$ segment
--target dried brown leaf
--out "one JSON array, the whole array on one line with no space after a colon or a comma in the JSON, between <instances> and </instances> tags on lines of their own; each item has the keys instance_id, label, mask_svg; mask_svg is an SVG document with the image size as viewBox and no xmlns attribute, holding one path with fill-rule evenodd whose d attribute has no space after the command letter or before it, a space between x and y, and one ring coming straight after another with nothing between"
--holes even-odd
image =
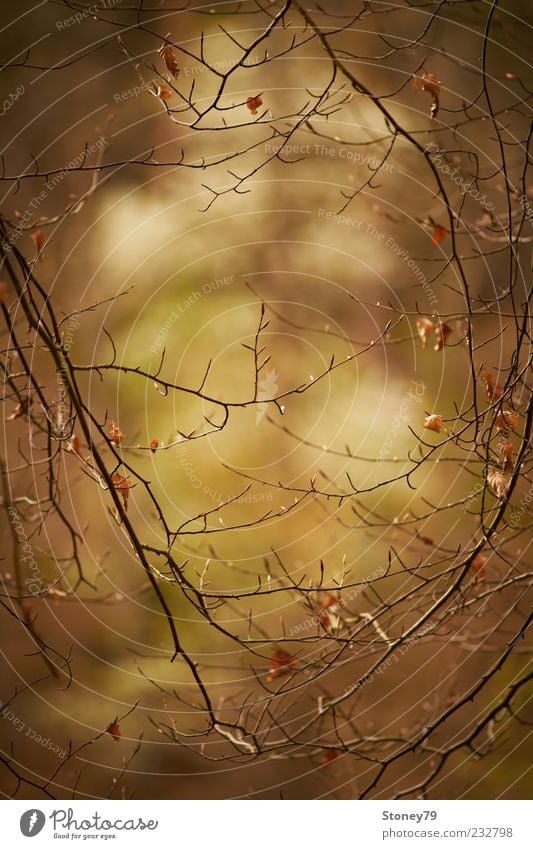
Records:
<instances>
[{"instance_id":1,"label":"dried brown leaf","mask_svg":"<svg viewBox=\"0 0 533 849\"><path fill-rule=\"evenodd\" d=\"M421 90L430 94L432 98L430 113L430 118L434 121L439 111L440 103L440 94L442 83L433 73L424 70L420 77L413 75L412 81L412 85L415 90Z\"/></svg>"},{"instance_id":2,"label":"dried brown leaf","mask_svg":"<svg viewBox=\"0 0 533 849\"><path fill-rule=\"evenodd\" d=\"M169 45L163 44L158 51L164 62L168 71L176 80L180 74L180 69L173 49Z\"/></svg>"},{"instance_id":3,"label":"dried brown leaf","mask_svg":"<svg viewBox=\"0 0 533 849\"><path fill-rule=\"evenodd\" d=\"M10 415L6 417L6 421L12 421L23 416L29 409L33 401L32 396L27 396L20 401L17 405L14 410Z\"/></svg>"},{"instance_id":4,"label":"dried brown leaf","mask_svg":"<svg viewBox=\"0 0 533 849\"><path fill-rule=\"evenodd\" d=\"M39 261L42 261L42 249L45 242L45 238L44 233L40 230L32 232L31 237L34 242L36 248Z\"/></svg>"},{"instance_id":5,"label":"dried brown leaf","mask_svg":"<svg viewBox=\"0 0 533 849\"><path fill-rule=\"evenodd\" d=\"M121 431L116 422L109 420L109 426L110 440L117 448L124 439L124 435Z\"/></svg>"},{"instance_id":6,"label":"dried brown leaf","mask_svg":"<svg viewBox=\"0 0 533 849\"><path fill-rule=\"evenodd\" d=\"M254 97L249 97L246 102L247 107L252 115L256 115L259 107L264 104L259 94Z\"/></svg>"},{"instance_id":7,"label":"dried brown leaf","mask_svg":"<svg viewBox=\"0 0 533 849\"><path fill-rule=\"evenodd\" d=\"M448 324L439 322L435 327L435 334L436 342L435 340L434 350L438 351L442 350L447 340L453 331L451 327Z\"/></svg>"},{"instance_id":8,"label":"dried brown leaf","mask_svg":"<svg viewBox=\"0 0 533 849\"><path fill-rule=\"evenodd\" d=\"M433 321L429 319L424 317L419 317L416 322L418 334L422 342L422 346L425 350L427 343L428 337L434 329Z\"/></svg>"},{"instance_id":9,"label":"dried brown leaf","mask_svg":"<svg viewBox=\"0 0 533 849\"><path fill-rule=\"evenodd\" d=\"M109 724L105 731L107 733L112 737L115 742L120 742L121 736L121 731L120 726L116 720Z\"/></svg>"},{"instance_id":10,"label":"dried brown leaf","mask_svg":"<svg viewBox=\"0 0 533 849\"><path fill-rule=\"evenodd\" d=\"M496 468L491 469L487 475L487 480L488 484L499 499L505 500L507 496L509 488L509 479L503 470Z\"/></svg>"},{"instance_id":11,"label":"dried brown leaf","mask_svg":"<svg viewBox=\"0 0 533 849\"><path fill-rule=\"evenodd\" d=\"M295 661L294 658L282 650L278 650L270 657L270 666L269 671L265 679L270 682L281 675L289 673Z\"/></svg>"},{"instance_id":12,"label":"dried brown leaf","mask_svg":"<svg viewBox=\"0 0 533 849\"><path fill-rule=\"evenodd\" d=\"M431 414L426 417L424 423L424 428L440 433L441 428L443 423L443 417L437 414Z\"/></svg>"},{"instance_id":13,"label":"dried brown leaf","mask_svg":"<svg viewBox=\"0 0 533 849\"><path fill-rule=\"evenodd\" d=\"M441 244L442 242L450 232L449 229L442 225L436 224L434 227L431 238L433 245L437 246Z\"/></svg>"},{"instance_id":14,"label":"dried brown leaf","mask_svg":"<svg viewBox=\"0 0 533 849\"><path fill-rule=\"evenodd\" d=\"M121 495L125 511L127 511L128 507L129 492L131 487L131 484L128 478L119 474L120 473L115 473L112 477L112 482L114 487Z\"/></svg>"},{"instance_id":15,"label":"dried brown leaf","mask_svg":"<svg viewBox=\"0 0 533 849\"><path fill-rule=\"evenodd\" d=\"M156 85L156 96L163 101L167 101L172 97L174 93L170 87L162 85Z\"/></svg>"}]
</instances>

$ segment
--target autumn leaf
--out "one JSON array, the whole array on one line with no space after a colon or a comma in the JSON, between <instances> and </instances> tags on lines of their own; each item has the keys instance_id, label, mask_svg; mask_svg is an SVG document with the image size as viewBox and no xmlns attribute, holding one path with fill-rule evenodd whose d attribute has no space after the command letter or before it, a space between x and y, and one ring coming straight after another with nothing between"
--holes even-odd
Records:
<instances>
[{"instance_id":1,"label":"autumn leaf","mask_svg":"<svg viewBox=\"0 0 533 849\"><path fill-rule=\"evenodd\" d=\"M8 288L8 284L4 281L0 281L0 303L5 303L8 293L9 289Z\"/></svg>"},{"instance_id":2,"label":"autumn leaf","mask_svg":"<svg viewBox=\"0 0 533 849\"><path fill-rule=\"evenodd\" d=\"M421 90L429 93L432 98L430 113L430 117L433 121L437 116L440 104L440 93L442 82L432 73L424 70L420 78L413 74L412 81L412 86L415 91Z\"/></svg>"},{"instance_id":3,"label":"autumn leaf","mask_svg":"<svg viewBox=\"0 0 533 849\"><path fill-rule=\"evenodd\" d=\"M164 62L168 71L176 80L180 75L180 71L174 51L169 45L163 44L158 51Z\"/></svg>"},{"instance_id":4,"label":"autumn leaf","mask_svg":"<svg viewBox=\"0 0 533 849\"><path fill-rule=\"evenodd\" d=\"M123 476L116 472L112 477L112 482L114 487L120 494L122 498L125 511L127 511L128 507L129 492L131 487L131 484L128 478Z\"/></svg>"},{"instance_id":5,"label":"autumn leaf","mask_svg":"<svg viewBox=\"0 0 533 849\"><path fill-rule=\"evenodd\" d=\"M105 728L105 733L109 733L115 742L120 742L121 736L121 731L120 726L116 719L114 722L110 723L106 729Z\"/></svg>"},{"instance_id":6,"label":"autumn leaf","mask_svg":"<svg viewBox=\"0 0 533 849\"><path fill-rule=\"evenodd\" d=\"M81 443L79 437L73 434L67 445L67 449L81 457Z\"/></svg>"},{"instance_id":7,"label":"autumn leaf","mask_svg":"<svg viewBox=\"0 0 533 849\"><path fill-rule=\"evenodd\" d=\"M269 671L265 679L270 682L281 675L289 673L295 661L294 658L282 650L278 650L270 657L270 666Z\"/></svg>"},{"instance_id":8,"label":"autumn leaf","mask_svg":"<svg viewBox=\"0 0 533 849\"><path fill-rule=\"evenodd\" d=\"M423 317L419 317L416 322L418 334L422 342L422 346L425 350L427 343L428 337L434 329L434 324L430 319Z\"/></svg>"},{"instance_id":9,"label":"autumn leaf","mask_svg":"<svg viewBox=\"0 0 533 849\"><path fill-rule=\"evenodd\" d=\"M509 488L509 480L506 474L500 469L492 468L487 475L487 480L488 484L499 499L505 500L507 496Z\"/></svg>"},{"instance_id":10,"label":"autumn leaf","mask_svg":"<svg viewBox=\"0 0 533 849\"><path fill-rule=\"evenodd\" d=\"M10 415L6 417L6 421L12 421L23 416L29 409L33 401L32 396L27 396L20 401L17 405L14 410Z\"/></svg>"},{"instance_id":11,"label":"autumn leaf","mask_svg":"<svg viewBox=\"0 0 533 849\"><path fill-rule=\"evenodd\" d=\"M451 327L448 324L439 322L435 327L435 333L436 341L434 346L434 350L438 351L442 350L448 338L453 331Z\"/></svg>"},{"instance_id":12,"label":"autumn leaf","mask_svg":"<svg viewBox=\"0 0 533 849\"><path fill-rule=\"evenodd\" d=\"M39 261L42 261L42 257L41 253L44 245L45 239L44 233L39 230L31 234L31 237L34 242L36 248Z\"/></svg>"},{"instance_id":13,"label":"autumn leaf","mask_svg":"<svg viewBox=\"0 0 533 849\"><path fill-rule=\"evenodd\" d=\"M501 410L497 415L495 421L495 425L498 430L506 430L508 429L513 430L516 426L518 422L518 413L511 411L505 411Z\"/></svg>"},{"instance_id":14,"label":"autumn leaf","mask_svg":"<svg viewBox=\"0 0 533 849\"><path fill-rule=\"evenodd\" d=\"M259 95L258 95L254 97L249 97L246 102L247 107L252 115L256 115L259 107L264 103Z\"/></svg>"},{"instance_id":15,"label":"autumn leaf","mask_svg":"<svg viewBox=\"0 0 533 849\"><path fill-rule=\"evenodd\" d=\"M435 544L434 539L431 537L419 534L417 535L419 540L426 545L431 546L433 547Z\"/></svg>"},{"instance_id":16,"label":"autumn leaf","mask_svg":"<svg viewBox=\"0 0 533 849\"><path fill-rule=\"evenodd\" d=\"M162 85L156 85L156 96L163 101L167 101L173 96L174 92L169 87Z\"/></svg>"},{"instance_id":17,"label":"autumn leaf","mask_svg":"<svg viewBox=\"0 0 533 849\"><path fill-rule=\"evenodd\" d=\"M504 440L500 444L500 451L503 457L504 461L504 466L503 470L504 474L509 475L512 471L513 467L513 463L514 447L512 443Z\"/></svg>"},{"instance_id":18,"label":"autumn leaf","mask_svg":"<svg viewBox=\"0 0 533 849\"><path fill-rule=\"evenodd\" d=\"M424 423L424 428L440 433L441 428L443 423L443 417L437 414L431 414L426 417Z\"/></svg>"},{"instance_id":19,"label":"autumn leaf","mask_svg":"<svg viewBox=\"0 0 533 849\"><path fill-rule=\"evenodd\" d=\"M514 446L511 442L503 440L500 444L500 449L502 456L506 459L512 459L514 452Z\"/></svg>"},{"instance_id":20,"label":"autumn leaf","mask_svg":"<svg viewBox=\"0 0 533 849\"><path fill-rule=\"evenodd\" d=\"M447 228L437 223L434 227L431 238L432 244L436 246L440 245L445 238L450 232Z\"/></svg>"},{"instance_id":21,"label":"autumn leaf","mask_svg":"<svg viewBox=\"0 0 533 849\"><path fill-rule=\"evenodd\" d=\"M321 609L325 610L334 606L339 603L339 599L335 596L330 593L325 593L321 598L319 602Z\"/></svg>"},{"instance_id":22,"label":"autumn leaf","mask_svg":"<svg viewBox=\"0 0 533 849\"><path fill-rule=\"evenodd\" d=\"M25 620L29 624L33 624L34 619L33 614L34 607L31 601L23 600L20 604Z\"/></svg>"},{"instance_id":23,"label":"autumn leaf","mask_svg":"<svg viewBox=\"0 0 533 849\"><path fill-rule=\"evenodd\" d=\"M62 591L55 587L50 587L46 595L52 599L52 603L54 607L58 607L62 598L65 598L66 594L64 591Z\"/></svg>"},{"instance_id":24,"label":"autumn leaf","mask_svg":"<svg viewBox=\"0 0 533 849\"><path fill-rule=\"evenodd\" d=\"M329 748L324 751L322 759L322 767L327 768L339 757L339 752L335 749Z\"/></svg>"},{"instance_id":25,"label":"autumn leaf","mask_svg":"<svg viewBox=\"0 0 533 849\"><path fill-rule=\"evenodd\" d=\"M149 447L151 452L154 454L159 445L159 441L156 439L152 439L150 442Z\"/></svg>"},{"instance_id":26,"label":"autumn leaf","mask_svg":"<svg viewBox=\"0 0 533 849\"><path fill-rule=\"evenodd\" d=\"M110 440L114 445L118 447L123 440L124 436L117 424L112 420L110 420L109 424Z\"/></svg>"},{"instance_id":27,"label":"autumn leaf","mask_svg":"<svg viewBox=\"0 0 533 849\"><path fill-rule=\"evenodd\" d=\"M496 382L495 374L488 372L482 372L481 378L485 384L487 399L490 401L496 401L501 397L503 389L501 385Z\"/></svg>"},{"instance_id":28,"label":"autumn leaf","mask_svg":"<svg viewBox=\"0 0 533 849\"><path fill-rule=\"evenodd\" d=\"M480 582L486 579L486 573L485 566L487 559L483 554L478 553L473 560L470 567L475 576L475 580Z\"/></svg>"}]
</instances>

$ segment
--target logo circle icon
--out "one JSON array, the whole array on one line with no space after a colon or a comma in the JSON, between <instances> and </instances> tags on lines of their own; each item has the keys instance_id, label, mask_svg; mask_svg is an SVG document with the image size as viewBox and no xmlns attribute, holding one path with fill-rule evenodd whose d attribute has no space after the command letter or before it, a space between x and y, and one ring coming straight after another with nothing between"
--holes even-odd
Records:
<instances>
[{"instance_id":1,"label":"logo circle icon","mask_svg":"<svg viewBox=\"0 0 533 849\"><path fill-rule=\"evenodd\" d=\"M20 819L20 829L23 835L27 837L33 837L40 833L44 826L46 821L45 815L41 810L35 809L30 809L23 813Z\"/></svg>"}]
</instances>

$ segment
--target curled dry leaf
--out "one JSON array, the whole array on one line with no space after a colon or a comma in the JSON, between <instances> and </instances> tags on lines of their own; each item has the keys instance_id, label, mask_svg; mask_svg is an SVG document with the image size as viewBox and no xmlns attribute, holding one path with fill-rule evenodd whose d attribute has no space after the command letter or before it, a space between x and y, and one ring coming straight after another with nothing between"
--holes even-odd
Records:
<instances>
[{"instance_id":1,"label":"curled dry leaf","mask_svg":"<svg viewBox=\"0 0 533 849\"><path fill-rule=\"evenodd\" d=\"M121 431L116 422L109 420L109 426L110 440L117 448L124 439L124 435Z\"/></svg>"},{"instance_id":2,"label":"curled dry leaf","mask_svg":"<svg viewBox=\"0 0 533 849\"><path fill-rule=\"evenodd\" d=\"M341 603L338 597L330 593L326 593L319 599L319 605L320 609L318 613L318 619L322 626L332 631L338 630L341 624L341 620L337 613Z\"/></svg>"},{"instance_id":3,"label":"curled dry leaf","mask_svg":"<svg viewBox=\"0 0 533 849\"><path fill-rule=\"evenodd\" d=\"M502 455L504 459L508 460L512 459L514 452L514 446L511 442L503 440L500 445L500 450Z\"/></svg>"},{"instance_id":4,"label":"curled dry leaf","mask_svg":"<svg viewBox=\"0 0 533 849\"><path fill-rule=\"evenodd\" d=\"M172 97L174 92L168 86L160 85L156 85L156 96L163 101L167 101Z\"/></svg>"},{"instance_id":5,"label":"curled dry leaf","mask_svg":"<svg viewBox=\"0 0 533 849\"><path fill-rule=\"evenodd\" d=\"M501 469L493 468L487 473L487 482L497 497L502 500L505 500L507 496L509 488L509 480L506 474Z\"/></svg>"},{"instance_id":6,"label":"curled dry leaf","mask_svg":"<svg viewBox=\"0 0 533 849\"><path fill-rule=\"evenodd\" d=\"M270 667L266 679L269 682L284 674L288 674L295 662L294 658L282 650L278 650L270 657Z\"/></svg>"},{"instance_id":7,"label":"curled dry leaf","mask_svg":"<svg viewBox=\"0 0 533 849\"><path fill-rule=\"evenodd\" d=\"M502 386L497 382L494 374L489 372L482 372L481 378L485 384L487 399L490 401L496 401L501 397L503 390Z\"/></svg>"},{"instance_id":8,"label":"curled dry leaf","mask_svg":"<svg viewBox=\"0 0 533 849\"><path fill-rule=\"evenodd\" d=\"M497 415L495 421L495 425L498 430L505 430L509 429L512 430L517 427L518 419L518 413L511 411L505 411L501 410Z\"/></svg>"},{"instance_id":9,"label":"curled dry leaf","mask_svg":"<svg viewBox=\"0 0 533 849\"><path fill-rule=\"evenodd\" d=\"M14 410L10 415L6 417L6 421L12 421L23 416L29 409L33 401L32 396L27 396L20 401L17 405Z\"/></svg>"},{"instance_id":10,"label":"curled dry leaf","mask_svg":"<svg viewBox=\"0 0 533 849\"><path fill-rule=\"evenodd\" d=\"M486 572L485 567L487 559L483 554L478 553L473 560L470 567L475 576L475 580L480 582L486 579Z\"/></svg>"},{"instance_id":11,"label":"curled dry leaf","mask_svg":"<svg viewBox=\"0 0 533 849\"><path fill-rule=\"evenodd\" d=\"M435 327L435 334L436 340L434 348L435 351L439 351L442 350L447 340L453 331L451 327L448 324L439 322Z\"/></svg>"},{"instance_id":12,"label":"curled dry leaf","mask_svg":"<svg viewBox=\"0 0 533 849\"><path fill-rule=\"evenodd\" d=\"M34 242L36 248L39 261L42 261L42 257L41 253L44 245L45 239L44 233L40 230L39 230L31 234L31 237Z\"/></svg>"},{"instance_id":13,"label":"curled dry leaf","mask_svg":"<svg viewBox=\"0 0 533 849\"><path fill-rule=\"evenodd\" d=\"M322 766L327 769L337 758L339 756L339 752L335 749L329 748L324 751L322 759Z\"/></svg>"},{"instance_id":14,"label":"curled dry leaf","mask_svg":"<svg viewBox=\"0 0 533 849\"><path fill-rule=\"evenodd\" d=\"M180 75L180 71L174 51L169 45L163 44L158 51L164 62L168 71L176 80Z\"/></svg>"},{"instance_id":15,"label":"curled dry leaf","mask_svg":"<svg viewBox=\"0 0 533 849\"><path fill-rule=\"evenodd\" d=\"M428 337L434 329L433 321L429 319L424 317L419 317L416 322L418 334L422 342L422 346L425 350L427 343Z\"/></svg>"},{"instance_id":16,"label":"curled dry leaf","mask_svg":"<svg viewBox=\"0 0 533 849\"><path fill-rule=\"evenodd\" d=\"M61 599L66 598L66 593L63 591L55 587L50 587L46 595L51 598L54 607L58 607L60 603Z\"/></svg>"},{"instance_id":17,"label":"curled dry leaf","mask_svg":"<svg viewBox=\"0 0 533 849\"><path fill-rule=\"evenodd\" d=\"M339 599L334 595L330 593L325 593L321 598L319 602L320 607L322 610L326 610L335 606L339 604Z\"/></svg>"},{"instance_id":18,"label":"curled dry leaf","mask_svg":"<svg viewBox=\"0 0 533 849\"><path fill-rule=\"evenodd\" d=\"M418 539L424 544L433 547L435 544L434 539L431 537L419 534L418 535Z\"/></svg>"},{"instance_id":19,"label":"curled dry leaf","mask_svg":"<svg viewBox=\"0 0 533 849\"><path fill-rule=\"evenodd\" d=\"M125 511L127 511L128 507L129 492L131 487L131 484L128 478L119 474L120 473L115 473L112 477L112 482L114 487L121 495Z\"/></svg>"},{"instance_id":20,"label":"curled dry leaf","mask_svg":"<svg viewBox=\"0 0 533 849\"><path fill-rule=\"evenodd\" d=\"M159 445L159 441L156 439L152 439L150 442L149 447L151 452L154 454Z\"/></svg>"},{"instance_id":21,"label":"curled dry leaf","mask_svg":"<svg viewBox=\"0 0 533 849\"><path fill-rule=\"evenodd\" d=\"M456 322L456 329L458 334L465 342L468 347L469 341L471 337L472 330L470 321L467 319L458 319Z\"/></svg>"},{"instance_id":22,"label":"curled dry leaf","mask_svg":"<svg viewBox=\"0 0 533 849\"><path fill-rule=\"evenodd\" d=\"M503 440L500 444L500 451L504 459L504 469L503 467L504 474L509 475L512 471L513 467L513 463L514 447L512 443L508 441Z\"/></svg>"},{"instance_id":23,"label":"curled dry leaf","mask_svg":"<svg viewBox=\"0 0 533 849\"><path fill-rule=\"evenodd\" d=\"M247 107L252 115L256 115L260 106L264 104L259 94L258 96L253 97L249 97L246 102Z\"/></svg>"},{"instance_id":24,"label":"curled dry leaf","mask_svg":"<svg viewBox=\"0 0 533 849\"><path fill-rule=\"evenodd\" d=\"M431 119L434 120L437 116L440 104L440 93L442 82L432 73L424 70L420 78L413 74L412 83L413 89L417 91L420 90L428 92L431 95L432 99L430 114Z\"/></svg>"},{"instance_id":25,"label":"curled dry leaf","mask_svg":"<svg viewBox=\"0 0 533 849\"><path fill-rule=\"evenodd\" d=\"M450 232L446 227L442 225L436 224L434 227L431 238L433 245L437 246L441 244L442 242Z\"/></svg>"},{"instance_id":26,"label":"curled dry leaf","mask_svg":"<svg viewBox=\"0 0 533 849\"><path fill-rule=\"evenodd\" d=\"M67 450L76 454L81 457L81 443L79 437L73 434L67 445Z\"/></svg>"},{"instance_id":27,"label":"curled dry leaf","mask_svg":"<svg viewBox=\"0 0 533 849\"><path fill-rule=\"evenodd\" d=\"M116 719L115 721L109 724L105 731L107 733L112 737L115 742L120 742L121 736L121 729Z\"/></svg>"},{"instance_id":28,"label":"curled dry leaf","mask_svg":"<svg viewBox=\"0 0 533 849\"><path fill-rule=\"evenodd\" d=\"M443 423L443 417L437 414L431 414L426 417L424 423L424 428L440 433L441 428Z\"/></svg>"}]
</instances>

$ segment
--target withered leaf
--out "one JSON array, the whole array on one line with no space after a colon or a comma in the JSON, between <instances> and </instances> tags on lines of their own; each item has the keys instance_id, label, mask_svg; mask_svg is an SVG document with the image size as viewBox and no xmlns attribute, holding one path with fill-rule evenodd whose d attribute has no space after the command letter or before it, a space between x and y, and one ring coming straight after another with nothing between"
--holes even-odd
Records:
<instances>
[{"instance_id":1,"label":"withered leaf","mask_svg":"<svg viewBox=\"0 0 533 849\"><path fill-rule=\"evenodd\" d=\"M431 414L426 417L424 423L424 428L440 433L441 428L443 423L443 417L437 414Z\"/></svg>"},{"instance_id":2,"label":"withered leaf","mask_svg":"<svg viewBox=\"0 0 533 849\"><path fill-rule=\"evenodd\" d=\"M487 561L486 557L480 553L478 553L473 560L470 567L475 576L476 581L482 581L486 579L486 574L485 565Z\"/></svg>"},{"instance_id":3,"label":"withered leaf","mask_svg":"<svg viewBox=\"0 0 533 849\"><path fill-rule=\"evenodd\" d=\"M110 440L117 448L124 439L124 435L121 431L116 422L110 419L109 424Z\"/></svg>"},{"instance_id":4,"label":"withered leaf","mask_svg":"<svg viewBox=\"0 0 533 849\"><path fill-rule=\"evenodd\" d=\"M425 350L428 338L434 328L434 323L430 319L423 317L419 317L416 322L418 334L422 342L422 346Z\"/></svg>"},{"instance_id":5,"label":"withered leaf","mask_svg":"<svg viewBox=\"0 0 533 849\"><path fill-rule=\"evenodd\" d=\"M131 484L128 478L119 474L120 473L115 473L112 477L112 482L114 487L121 495L125 511L127 511L128 507L129 492L131 487Z\"/></svg>"},{"instance_id":6,"label":"withered leaf","mask_svg":"<svg viewBox=\"0 0 533 849\"><path fill-rule=\"evenodd\" d=\"M503 389L501 385L496 382L495 374L488 372L482 372L481 378L485 384L487 399L491 401L496 401L501 397Z\"/></svg>"},{"instance_id":7,"label":"withered leaf","mask_svg":"<svg viewBox=\"0 0 533 849\"><path fill-rule=\"evenodd\" d=\"M156 85L156 96L162 100L162 101L166 101L170 99L173 95L172 89L166 86L162 85Z\"/></svg>"},{"instance_id":8,"label":"withered leaf","mask_svg":"<svg viewBox=\"0 0 533 849\"><path fill-rule=\"evenodd\" d=\"M418 535L418 539L423 543L426 545L430 546L434 546L435 544L434 539L431 537L419 534Z\"/></svg>"},{"instance_id":9,"label":"withered leaf","mask_svg":"<svg viewBox=\"0 0 533 849\"><path fill-rule=\"evenodd\" d=\"M256 115L259 107L264 104L259 94L253 97L249 97L246 102L247 107L252 115Z\"/></svg>"},{"instance_id":10,"label":"withered leaf","mask_svg":"<svg viewBox=\"0 0 533 849\"><path fill-rule=\"evenodd\" d=\"M68 450L76 454L81 457L81 443L79 437L73 434L67 445Z\"/></svg>"},{"instance_id":11,"label":"withered leaf","mask_svg":"<svg viewBox=\"0 0 533 849\"><path fill-rule=\"evenodd\" d=\"M32 396L27 396L22 399L17 405L14 410L10 415L6 417L6 421L12 421L23 416L29 409L33 401Z\"/></svg>"},{"instance_id":12,"label":"withered leaf","mask_svg":"<svg viewBox=\"0 0 533 849\"><path fill-rule=\"evenodd\" d=\"M120 726L116 720L109 724L105 731L107 733L112 737L115 742L120 742L121 736L121 731Z\"/></svg>"},{"instance_id":13,"label":"withered leaf","mask_svg":"<svg viewBox=\"0 0 533 849\"><path fill-rule=\"evenodd\" d=\"M162 44L158 51L164 62L168 71L176 80L180 74L180 70L174 51L170 45Z\"/></svg>"},{"instance_id":14,"label":"withered leaf","mask_svg":"<svg viewBox=\"0 0 533 849\"><path fill-rule=\"evenodd\" d=\"M339 757L339 752L335 749L329 748L324 751L322 759L322 767L327 768Z\"/></svg>"},{"instance_id":15,"label":"withered leaf","mask_svg":"<svg viewBox=\"0 0 533 849\"><path fill-rule=\"evenodd\" d=\"M511 411L506 411L502 410L497 414L495 421L495 425L498 430L506 430L508 429L513 430L516 426L518 422L518 413Z\"/></svg>"},{"instance_id":16,"label":"withered leaf","mask_svg":"<svg viewBox=\"0 0 533 849\"><path fill-rule=\"evenodd\" d=\"M487 473L487 480L488 484L499 499L505 500L507 496L509 488L509 480L506 474L501 469L493 468Z\"/></svg>"},{"instance_id":17,"label":"withered leaf","mask_svg":"<svg viewBox=\"0 0 533 849\"><path fill-rule=\"evenodd\" d=\"M441 244L442 242L450 232L449 229L442 225L436 224L434 227L431 238L433 245L437 246Z\"/></svg>"},{"instance_id":18,"label":"withered leaf","mask_svg":"<svg viewBox=\"0 0 533 849\"><path fill-rule=\"evenodd\" d=\"M436 339L434 349L436 351L442 350L448 338L451 334L453 332L451 327L448 324L439 322L435 327L435 337Z\"/></svg>"},{"instance_id":19,"label":"withered leaf","mask_svg":"<svg viewBox=\"0 0 533 849\"><path fill-rule=\"evenodd\" d=\"M294 663L294 658L282 650L278 650L270 657L270 666L269 671L265 679L270 682L281 675L289 673Z\"/></svg>"},{"instance_id":20,"label":"withered leaf","mask_svg":"<svg viewBox=\"0 0 533 849\"><path fill-rule=\"evenodd\" d=\"M36 248L39 261L42 261L42 249L44 245L45 239L44 233L40 230L32 232L31 237L34 242Z\"/></svg>"},{"instance_id":21,"label":"withered leaf","mask_svg":"<svg viewBox=\"0 0 533 849\"><path fill-rule=\"evenodd\" d=\"M442 82L432 73L424 70L419 78L413 74L412 81L413 90L421 90L429 93L432 98L430 113L430 117L433 121L437 116L440 104L440 93Z\"/></svg>"}]
</instances>

